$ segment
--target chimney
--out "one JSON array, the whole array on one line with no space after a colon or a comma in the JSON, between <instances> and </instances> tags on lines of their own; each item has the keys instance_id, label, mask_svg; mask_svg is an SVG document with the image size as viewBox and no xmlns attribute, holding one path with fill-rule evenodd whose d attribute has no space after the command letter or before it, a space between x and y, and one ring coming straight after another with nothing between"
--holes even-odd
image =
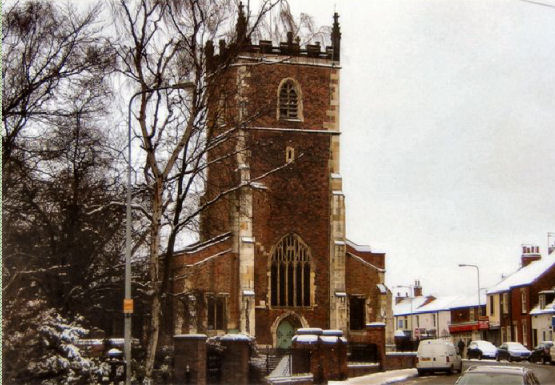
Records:
<instances>
[{"instance_id":1,"label":"chimney","mask_svg":"<svg viewBox=\"0 0 555 385\"><path fill-rule=\"evenodd\" d=\"M555 234L554 232L550 232L547 234L548 248L548 255L550 255L555 252Z\"/></svg>"},{"instance_id":2,"label":"chimney","mask_svg":"<svg viewBox=\"0 0 555 385\"><path fill-rule=\"evenodd\" d=\"M541 254L540 253L539 246L527 244L523 244L522 247L521 263L522 267L528 266L531 262L542 259L541 258Z\"/></svg>"},{"instance_id":3,"label":"chimney","mask_svg":"<svg viewBox=\"0 0 555 385\"><path fill-rule=\"evenodd\" d=\"M417 297L422 296L422 288L419 280L415 280L414 289L414 296Z\"/></svg>"}]
</instances>

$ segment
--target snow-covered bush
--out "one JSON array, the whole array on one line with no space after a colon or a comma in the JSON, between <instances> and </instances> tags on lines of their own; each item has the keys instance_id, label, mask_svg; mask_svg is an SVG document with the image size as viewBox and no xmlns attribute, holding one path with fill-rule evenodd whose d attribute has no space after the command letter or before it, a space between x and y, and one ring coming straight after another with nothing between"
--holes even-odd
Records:
<instances>
[{"instance_id":1,"label":"snow-covered bush","mask_svg":"<svg viewBox=\"0 0 555 385\"><path fill-rule=\"evenodd\" d=\"M97 364L89 358L84 357L75 343L89 331L81 326L83 320L79 317L69 321L58 314L54 309L45 307L44 302L37 300L24 302L17 317L3 318L4 339L3 344L3 379L5 383L38 384L48 385L61 384L92 384L96 381L94 377L97 370Z\"/></svg>"}]
</instances>

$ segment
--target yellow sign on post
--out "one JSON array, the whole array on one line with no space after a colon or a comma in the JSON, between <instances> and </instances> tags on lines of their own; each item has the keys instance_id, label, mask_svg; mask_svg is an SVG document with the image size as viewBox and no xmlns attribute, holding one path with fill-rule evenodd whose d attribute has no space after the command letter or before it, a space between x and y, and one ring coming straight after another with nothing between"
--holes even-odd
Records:
<instances>
[{"instance_id":1,"label":"yellow sign on post","mask_svg":"<svg viewBox=\"0 0 555 385\"><path fill-rule=\"evenodd\" d=\"M123 313L128 314L132 314L133 312L133 299L124 299L123 304Z\"/></svg>"}]
</instances>

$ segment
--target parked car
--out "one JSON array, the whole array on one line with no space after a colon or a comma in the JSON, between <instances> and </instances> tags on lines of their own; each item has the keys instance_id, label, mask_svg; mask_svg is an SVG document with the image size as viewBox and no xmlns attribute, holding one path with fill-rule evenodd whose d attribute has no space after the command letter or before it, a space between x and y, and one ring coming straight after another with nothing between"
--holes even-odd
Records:
<instances>
[{"instance_id":1,"label":"parked car","mask_svg":"<svg viewBox=\"0 0 555 385\"><path fill-rule=\"evenodd\" d=\"M497 349L491 342L482 340L478 340L474 341L471 341L467 349L467 358L471 359L472 358L482 359L483 358L488 358L495 359L497 354Z\"/></svg>"},{"instance_id":2,"label":"parked car","mask_svg":"<svg viewBox=\"0 0 555 385\"><path fill-rule=\"evenodd\" d=\"M442 371L446 371L452 373L456 372L460 373L462 370L462 360L455 347L452 342L439 339L420 340L417 352L417 360L416 367L419 375L423 375L427 372Z\"/></svg>"},{"instance_id":3,"label":"parked car","mask_svg":"<svg viewBox=\"0 0 555 385\"><path fill-rule=\"evenodd\" d=\"M485 366L470 366L465 372L457 381L454 385L474 385L478 384L499 385L541 385L533 370L525 367L511 366Z\"/></svg>"},{"instance_id":4,"label":"parked car","mask_svg":"<svg viewBox=\"0 0 555 385\"><path fill-rule=\"evenodd\" d=\"M498 349L496 358L498 361L504 359L510 361L516 360L518 361L522 360L526 360L530 357L531 353L528 349L521 344L517 342L504 342Z\"/></svg>"},{"instance_id":5,"label":"parked car","mask_svg":"<svg viewBox=\"0 0 555 385\"><path fill-rule=\"evenodd\" d=\"M550 363L551 361L550 349L553 345L553 341L541 341L534 349L531 353L530 358L529 356L529 361L534 362Z\"/></svg>"}]
</instances>

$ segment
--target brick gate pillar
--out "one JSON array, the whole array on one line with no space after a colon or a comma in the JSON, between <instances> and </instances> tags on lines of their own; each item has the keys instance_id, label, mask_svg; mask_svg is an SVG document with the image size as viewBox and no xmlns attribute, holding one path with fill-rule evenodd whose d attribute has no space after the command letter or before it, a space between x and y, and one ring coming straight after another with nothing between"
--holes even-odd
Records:
<instances>
[{"instance_id":1,"label":"brick gate pillar","mask_svg":"<svg viewBox=\"0 0 555 385\"><path fill-rule=\"evenodd\" d=\"M245 385L249 384L249 361L251 337L241 334L229 334L221 337L220 341L224 349L222 359L221 374L222 382L237 385Z\"/></svg>"},{"instance_id":2,"label":"brick gate pillar","mask_svg":"<svg viewBox=\"0 0 555 385\"><path fill-rule=\"evenodd\" d=\"M385 363L385 324L380 322L366 324L365 335L368 343L376 344L378 351L378 355L381 367L383 370Z\"/></svg>"},{"instance_id":3,"label":"brick gate pillar","mask_svg":"<svg viewBox=\"0 0 555 385\"><path fill-rule=\"evenodd\" d=\"M206 385L206 342L207 336L203 334L184 334L174 336L174 374L175 382L179 384L185 384Z\"/></svg>"}]
</instances>

